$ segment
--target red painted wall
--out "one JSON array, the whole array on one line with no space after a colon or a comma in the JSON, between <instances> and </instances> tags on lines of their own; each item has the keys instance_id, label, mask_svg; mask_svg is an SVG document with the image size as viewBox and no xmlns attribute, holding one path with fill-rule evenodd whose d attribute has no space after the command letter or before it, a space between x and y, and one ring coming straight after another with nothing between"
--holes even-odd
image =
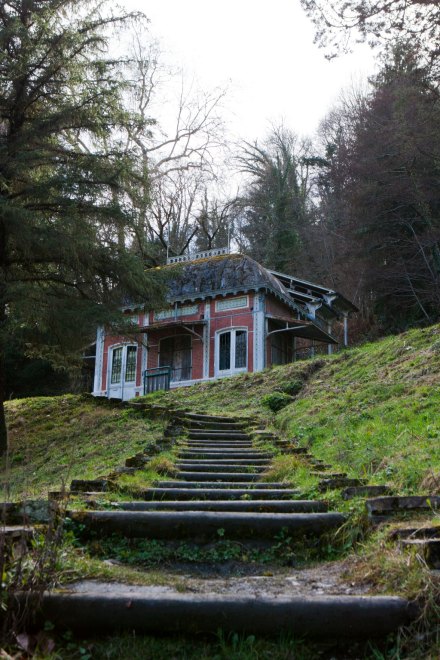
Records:
<instances>
[{"instance_id":1,"label":"red painted wall","mask_svg":"<svg viewBox=\"0 0 440 660\"><path fill-rule=\"evenodd\" d=\"M254 350L254 293L247 294L248 304L246 308L223 310L216 311L216 301L212 300L208 303L210 307L210 329L209 338L210 344L209 377L215 377L215 340L217 332L230 328L243 328L247 330L248 364L248 371L252 372L254 368L253 360ZM141 334L137 356L136 379L136 386L140 386L142 382L142 372L144 368L154 368L159 366L159 343L161 339L180 334L187 334L182 328L174 327L151 330L146 334ZM192 350L192 379L203 379L203 359L204 355L203 342L191 334ZM284 318L288 320L293 318L292 310L286 305L267 294L265 303L267 314ZM104 341L104 351L102 373L102 390L106 390L107 386L108 356L109 347L122 342L133 342L133 338L126 338L108 335ZM179 321L204 320L205 302L199 302L197 306L197 312L190 315L177 317ZM154 313L150 311L147 315L142 313L137 316L138 326L145 327L148 316L149 324L158 323L154 318ZM143 353L141 344L148 338L147 366L142 364ZM267 358L270 362L270 348L269 341L266 351ZM231 295L224 298L220 297L216 300L225 300L237 297ZM202 333L203 325L195 326L196 331ZM169 320L165 319L163 324Z\"/></svg>"}]
</instances>

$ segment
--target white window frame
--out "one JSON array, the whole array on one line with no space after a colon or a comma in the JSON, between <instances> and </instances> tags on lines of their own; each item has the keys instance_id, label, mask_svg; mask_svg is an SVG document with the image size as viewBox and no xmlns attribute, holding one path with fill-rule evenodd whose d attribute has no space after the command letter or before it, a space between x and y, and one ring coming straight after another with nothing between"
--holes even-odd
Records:
<instances>
[{"instance_id":1,"label":"white window frame","mask_svg":"<svg viewBox=\"0 0 440 660\"><path fill-rule=\"evenodd\" d=\"M120 343L112 345L108 348L108 367L107 388L112 387L129 385L130 386L136 386L137 371L139 352L139 345L132 342L125 343ZM131 381L126 381L127 350L129 346L136 348L136 357L135 378ZM119 348L122 348L121 376L120 380L114 383L111 383L111 379L113 362L113 352Z\"/></svg>"},{"instance_id":2,"label":"white window frame","mask_svg":"<svg viewBox=\"0 0 440 660\"><path fill-rule=\"evenodd\" d=\"M249 333L249 328L244 326L235 326L221 329L217 331L215 337L215 376L224 376L247 372L248 371ZM237 331L246 331L246 366L239 368L235 368L235 356L236 343L235 339ZM231 345L230 364L231 364L230 369L220 370L220 339L221 335L226 333L231 332Z\"/></svg>"}]
</instances>

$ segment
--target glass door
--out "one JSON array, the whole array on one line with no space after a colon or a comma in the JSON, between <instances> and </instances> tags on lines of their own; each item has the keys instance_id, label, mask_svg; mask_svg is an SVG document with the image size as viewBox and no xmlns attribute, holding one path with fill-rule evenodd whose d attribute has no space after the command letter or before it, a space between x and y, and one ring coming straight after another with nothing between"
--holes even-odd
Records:
<instances>
[{"instance_id":1,"label":"glass door","mask_svg":"<svg viewBox=\"0 0 440 660\"><path fill-rule=\"evenodd\" d=\"M243 329L232 329L219 333L217 337L217 370L219 375L244 371L247 369L247 331Z\"/></svg>"},{"instance_id":2,"label":"glass door","mask_svg":"<svg viewBox=\"0 0 440 660\"><path fill-rule=\"evenodd\" d=\"M128 345L124 346L119 346L111 349L109 356L109 361L110 367L108 393L109 398L119 398L125 400L135 397L137 355L137 346L133 345Z\"/></svg>"}]
</instances>

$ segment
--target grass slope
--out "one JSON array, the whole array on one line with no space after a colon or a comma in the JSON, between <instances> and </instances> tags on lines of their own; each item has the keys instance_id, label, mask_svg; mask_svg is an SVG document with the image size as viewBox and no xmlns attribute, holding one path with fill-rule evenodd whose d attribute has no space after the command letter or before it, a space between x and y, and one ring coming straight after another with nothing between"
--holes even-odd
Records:
<instances>
[{"instance_id":1,"label":"grass slope","mask_svg":"<svg viewBox=\"0 0 440 660\"><path fill-rule=\"evenodd\" d=\"M388 483L401 493L414 493L426 490L437 493L440 489L440 325L415 330L330 356L275 368L259 373L233 377L145 397L146 401L181 406L199 411L223 414L244 414L276 427L287 436L297 438L301 444L309 446L314 454L353 476L365 476L373 483ZM276 392L295 393L301 387L299 393L292 397L291 403L274 415L265 404L268 394Z\"/></svg>"},{"instance_id":2,"label":"grass slope","mask_svg":"<svg viewBox=\"0 0 440 660\"><path fill-rule=\"evenodd\" d=\"M13 400L6 405L10 447L9 465L2 470L2 500L46 495L47 491L59 489L63 483L75 478L92 479L108 473L116 467L124 464L125 458L149 444L153 444L160 436L163 426L161 422L148 420L138 411L97 401L88 396L65 395L57 397L44 397Z\"/></svg>"}]
</instances>

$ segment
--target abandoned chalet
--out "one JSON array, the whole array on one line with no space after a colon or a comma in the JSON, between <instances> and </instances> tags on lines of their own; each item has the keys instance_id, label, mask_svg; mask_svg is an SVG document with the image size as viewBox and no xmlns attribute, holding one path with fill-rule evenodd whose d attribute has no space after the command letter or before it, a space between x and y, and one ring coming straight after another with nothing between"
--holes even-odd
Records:
<instances>
[{"instance_id":1,"label":"abandoned chalet","mask_svg":"<svg viewBox=\"0 0 440 660\"><path fill-rule=\"evenodd\" d=\"M226 249L215 249L189 256L171 257L163 268L169 270L167 308L145 313L132 304L123 309L133 322L133 331L129 337L111 335L101 326L97 332L95 371L93 395L126 400L157 389L187 385L240 373L259 371L267 367L288 363L323 346L330 352L337 342L332 333L335 322L343 323L345 346L348 341L347 316L357 308L336 291L281 273L266 269L248 256L232 254Z\"/></svg>"}]
</instances>

